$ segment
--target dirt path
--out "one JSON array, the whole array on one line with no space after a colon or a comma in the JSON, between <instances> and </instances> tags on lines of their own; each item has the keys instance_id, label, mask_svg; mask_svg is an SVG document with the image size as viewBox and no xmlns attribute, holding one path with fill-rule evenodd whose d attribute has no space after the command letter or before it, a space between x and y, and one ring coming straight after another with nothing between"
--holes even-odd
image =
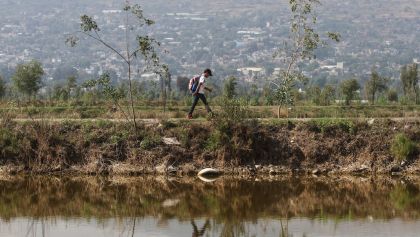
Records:
<instances>
[{"instance_id":1,"label":"dirt path","mask_svg":"<svg viewBox=\"0 0 420 237\"><path fill-rule=\"evenodd\" d=\"M262 122L277 121L286 121L307 122L315 120L329 119L340 120L370 121L379 120L389 120L397 122L411 122L420 121L420 117L403 117L383 118L377 117L379 118L287 118L283 118L279 119L273 118L259 118L258 120ZM89 119L76 119L70 118L72 119L58 118L36 118L32 119L28 118L18 118L11 120L18 122L38 122L61 123L66 121L77 122L89 122L106 121L120 123L126 122L128 120L122 119L95 118ZM189 121L197 123L197 122L201 122L208 121L204 118L190 120L177 118L171 118L166 121L176 122L185 121ZM137 121L146 124L158 124L163 119L137 119Z\"/></svg>"}]
</instances>

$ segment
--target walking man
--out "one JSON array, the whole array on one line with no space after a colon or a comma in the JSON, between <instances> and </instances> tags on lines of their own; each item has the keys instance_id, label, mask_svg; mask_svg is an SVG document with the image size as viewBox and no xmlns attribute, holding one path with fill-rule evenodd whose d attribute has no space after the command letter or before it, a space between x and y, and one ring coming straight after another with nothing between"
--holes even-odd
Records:
<instances>
[{"instance_id":1,"label":"walking man","mask_svg":"<svg viewBox=\"0 0 420 237\"><path fill-rule=\"evenodd\" d=\"M199 100L201 99L205 106L208 113L212 113L205 96L205 90L209 91L209 92L213 91L209 88L206 88L206 79L212 76L212 72L210 69L206 69L202 75L198 78L193 78L190 84L190 89L193 94L193 103L191 107L190 111L187 117L188 119L192 119L194 110Z\"/></svg>"}]
</instances>

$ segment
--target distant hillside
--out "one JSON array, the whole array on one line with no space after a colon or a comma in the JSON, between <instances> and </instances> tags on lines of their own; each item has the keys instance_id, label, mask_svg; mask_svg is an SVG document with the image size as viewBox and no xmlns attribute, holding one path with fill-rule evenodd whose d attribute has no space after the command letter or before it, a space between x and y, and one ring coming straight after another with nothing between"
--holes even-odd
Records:
<instances>
[{"instance_id":1,"label":"distant hillside","mask_svg":"<svg viewBox=\"0 0 420 237\"><path fill-rule=\"evenodd\" d=\"M262 67L270 74L278 64L272 60L272 53L287 35L289 14L286 0L156 0L152 1L138 1L145 9L145 14L156 20L158 24L148 32L162 42L169 53L162 58L169 64L174 75L188 75L208 66L215 68L220 77L235 74L238 68L247 67ZM378 67L380 72L397 79L400 66L411 62L420 55L420 0L324 0L319 10L319 31L336 31L342 34L342 43L317 51L318 60L310 65L304 65L303 69L313 78L327 82L333 82L350 76L366 77L372 66ZM117 47L122 40L124 35L117 28L124 22L116 15L105 14L103 10L121 9L124 0L107 0L1 0L0 6L0 74L10 75L17 63L33 58L40 60L46 68L47 75L51 77L59 67L77 67L83 75L89 68L95 73L111 68L119 74L124 70L117 62L109 58L111 53L89 42L85 42L75 49L70 49L64 44L65 34L77 30L79 26L79 15L86 14L97 16L107 38ZM344 62L344 71L338 75L321 69L324 65L335 65L339 62ZM196 17L179 17L173 13L191 13ZM259 32L258 37L237 32Z\"/></svg>"}]
</instances>

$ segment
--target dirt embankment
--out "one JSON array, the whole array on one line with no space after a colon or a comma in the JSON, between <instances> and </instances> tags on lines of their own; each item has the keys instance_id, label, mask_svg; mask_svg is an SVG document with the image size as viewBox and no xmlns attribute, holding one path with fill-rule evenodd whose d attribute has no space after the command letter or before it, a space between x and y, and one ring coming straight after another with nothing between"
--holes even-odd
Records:
<instances>
[{"instance_id":1,"label":"dirt embankment","mask_svg":"<svg viewBox=\"0 0 420 237\"><path fill-rule=\"evenodd\" d=\"M4 120L0 130L0 160L3 172L12 173L30 172L39 173L70 172L92 174L120 174L135 175L155 173L178 174L196 174L201 168L212 167L233 174L259 174L306 173L320 174L335 173L350 173L361 174L365 173L414 174L420 173L420 155L419 151L420 133L420 124L416 122L373 121L367 122L341 121L324 120L304 122L261 123L254 121L232 125L222 125L209 122L199 124L183 122L174 123L168 122L140 126L139 133L135 136L130 125L105 121L85 122L65 122L54 124L40 122L16 123ZM397 134L405 134L416 146L405 159L397 158L395 152L391 152L391 146Z\"/></svg>"}]
</instances>

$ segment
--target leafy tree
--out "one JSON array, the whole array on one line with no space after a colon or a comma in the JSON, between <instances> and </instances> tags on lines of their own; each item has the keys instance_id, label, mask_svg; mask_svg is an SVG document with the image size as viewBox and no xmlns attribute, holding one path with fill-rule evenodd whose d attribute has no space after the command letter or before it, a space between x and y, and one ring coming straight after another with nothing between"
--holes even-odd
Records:
<instances>
[{"instance_id":1,"label":"leafy tree","mask_svg":"<svg viewBox=\"0 0 420 237\"><path fill-rule=\"evenodd\" d=\"M313 103L316 105L320 105L321 90L319 86L313 86L309 88L308 87L307 93L308 97L311 101Z\"/></svg>"},{"instance_id":2,"label":"leafy tree","mask_svg":"<svg viewBox=\"0 0 420 237\"><path fill-rule=\"evenodd\" d=\"M249 98L250 96L250 101L249 101L251 105L255 106L259 105L260 93L258 90L258 86L256 84L252 84L250 88L250 93Z\"/></svg>"},{"instance_id":3,"label":"leafy tree","mask_svg":"<svg viewBox=\"0 0 420 237\"><path fill-rule=\"evenodd\" d=\"M168 70L168 74L165 76L167 76L166 81L166 85L167 91L169 95L172 93L172 75Z\"/></svg>"},{"instance_id":4,"label":"leafy tree","mask_svg":"<svg viewBox=\"0 0 420 237\"><path fill-rule=\"evenodd\" d=\"M75 76L71 76L69 77L68 77L66 81L68 83L66 83L67 85L66 86L69 91L72 89L76 88L77 86L77 78Z\"/></svg>"},{"instance_id":5,"label":"leafy tree","mask_svg":"<svg viewBox=\"0 0 420 237\"><path fill-rule=\"evenodd\" d=\"M403 66L401 69L400 79L401 79L403 85L403 89L405 97L411 100L415 100L415 103L420 103L419 87L418 82L419 82L418 69L418 65L416 64L411 64L413 65Z\"/></svg>"},{"instance_id":6,"label":"leafy tree","mask_svg":"<svg viewBox=\"0 0 420 237\"><path fill-rule=\"evenodd\" d=\"M164 112L166 112L167 100L168 94L170 94L171 88L170 84L171 82L171 75L169 71L169 68L165 65L163 65L163 69L160 73L159 75L160 77L160 81L161 91L160 96L162 100L163 104Z\"/></svg>"},{"instance_id":7,"label":"leafy tree","mask_svg":"<svg viewBox=\"0 0 420 237\"><path fill-rule=\"evenodd\" d=\"M185 95L188 91L189 79L187 77L179 76L178 76L176 80L176 86L179 92L180 92Z\"/></svg>"},{"instance_id":8,"label":"leafy tree","mask_svg":"<svg viewBox=\"0 0 420 237\"><path fill-rule=\"evenodd\" d=\"M67 99L69 99L71 97L72 91L77 89L77 77L75 76L69 76L66 80L66 87Z\"/></svg>"},{"instance_id":9,"label":"leafy tree","mask_svg":"<svg viewBox=\"0 0 420 237\"><path fill-rule=\"evenodd\" d=\"M67 91L62 87L64 86L56 85L55 85L52 90L52 98L55 100L67 100L68 96Z\"/></svg>"},{"instance_id":10,"label":"leafy tree","mask_svg":"<svg viewBox=\"0 0 420 237\"><path fill-rule=\"evenodd\" d=\"M86 88L95 88L101 92L101 94L105 95L106 99L107 99L113 102L116 107L120 110L127 121L130 121L128 116L126 112L124 111L119 102L119 101L125 97L125 94L122 93L125 92L125 91L112 85L110 75L107 73L105 73L99 77L99 79L94 80L96 79L86 81L83 85Z\"/></svg>"},{"instance_id":11,"label":"leafy tree","mask_svg":"<svg viewBox=\"0 0 420 237\"><path fill-rule=\"evenodd\" d=\"M0 77L0 99L4 97L6 93L6 86L5 82L2 77L1 75Z\"/></svg>"},{"instance_id":12,"label":"leafy tree","mask_svg":"<svg viewBox=\"0 0 420 237\"><path fill-rule=\"evenodd\" d=\"M326 85L323 89L321 93L320 100L320 104L324 106L329 106L335 99L336 92L334 87L330 85Z\"/></svg>"},{"instance_id":13,"label":"leafy tree","mask_svg":"<svg viewBox=\"0 0 420 237\"><path fill-rule=\"evenodd\" d=\"M81 16L81 30L76 32L67 38L66 43L73 47L78 43L79 39L76 35L80 34L84 35L109 49L119 57L126 66L128 71L129 93L132 120L136 134L137 132L137 125L134 104L132 76L134 64L140 55L144 63L145 71L151 71L161 75L166 75L167 71L167 67L162 67L156 49L161 45L158 41L148 35L136 35L135 38L136 44L133 50L130 44L133 40L129 37L134 30L135 29L147 27L156 23L152 20L145 17L142 7L137 4L131 5L129 1L126 1L123 11L125 12L125 45L124 49L118 49L107 42L105 40L101 35L101 30L97 23L92 17L85 15ZM136 27L133 27L131 23L131 17L134 17L136 21Z\"/></svg>"},{"instance_id":14,"label":"leafy tree","mask_svg":"<svg viewBox=\"0 0 420 237\"><path fill-rule=\"evenodd\" d=\"M387 88L388 79L379 75L377 71L374 69L372 69L371 76L369 80L367 81L366 86L366 91L370 99L372 104L375 104L376 96L377 94L382 92L386 90Z\"/></svg>"},{"instance_id":15,"label":"leafy tree","mask_svg":"<svg viewBox=\"0 0 420 237\"><path fill-rule=\"evenodd\" d=\"M12 78L14 85L19 92L25 95L29 98L33 96L38 92L41 87L42 82L42 78L44 74L44 71L40 62L34 60L26 64L20 64L18 65L15 73Z\"/></svg>"},{"instance_id":16,"label":"leafy tree","mask_svg":"<svg viewBox=\"0 0 420 237\"><path fill-rule=\"evenodd\" d=\"M274 92L270 86L269 85L265 85L263 88L263 94L262 92L264 99L265 97L264 105L270 106L274 105Z\"/></svg>"},{"instance_id":17,"label":"leafy tree","mask_svg":"<svg viewBox=\"0 0 420 237\"><path fill-rule=\"evenodd\" d=\"M317 17L314 11L315 7L321 3L317 0L290 0L289 4L292 15L290 23L290 35L289 40L284 42L284 48L278 49L274 56L283 58L286 66L282 68L275 81L274 84L275 97L279 104L278 111L278 117L280 117L280 109L282 105L289 105L293 103L292 89L297 81L303 81L304 76L299 69L298 64L304 60L315 58L314 51L320 47L326 45L326 42L322 40L320 34L316 31ZM337 42L340 40L340 34L328 32L327 37Z\"/></svg>"},{"instance_id":18,"label":"leafy tree","mask_svg":"<svg viewBox=\"0 0 420 237\"><path fill-rule=\"evenodd\" d=\"M236 90L237 84L236 80L238 80L234 77L229 77L227 81L224 84L224 96L228 99L232 99L237 96L237 94Z\"/></svg>"},{"instance_id":19,"label":"leafy tree","mask_svg":"<svg viewBox=\"0 0 420 237\"><path fill-rule=\"evenodd\" d=\"M360 85L356 79L346 79L348 80L344 80L340 85L340 88L341 92L344 97L345 103L346 105L350 105L350 103L356 96L356 92L361 89Z\"/></svg>"},{"instance_id":20,"label":"leafy tree","mask_svg":"<svg viewBox=\"0 0 420 237\"><path fill-rule=\"evenodd\" d=\"M392 90L389 90L387 94L387 98L389 102L398 102L398 94L396 90L394 89L390 89Z\"/></svg>"}]
</instances>

